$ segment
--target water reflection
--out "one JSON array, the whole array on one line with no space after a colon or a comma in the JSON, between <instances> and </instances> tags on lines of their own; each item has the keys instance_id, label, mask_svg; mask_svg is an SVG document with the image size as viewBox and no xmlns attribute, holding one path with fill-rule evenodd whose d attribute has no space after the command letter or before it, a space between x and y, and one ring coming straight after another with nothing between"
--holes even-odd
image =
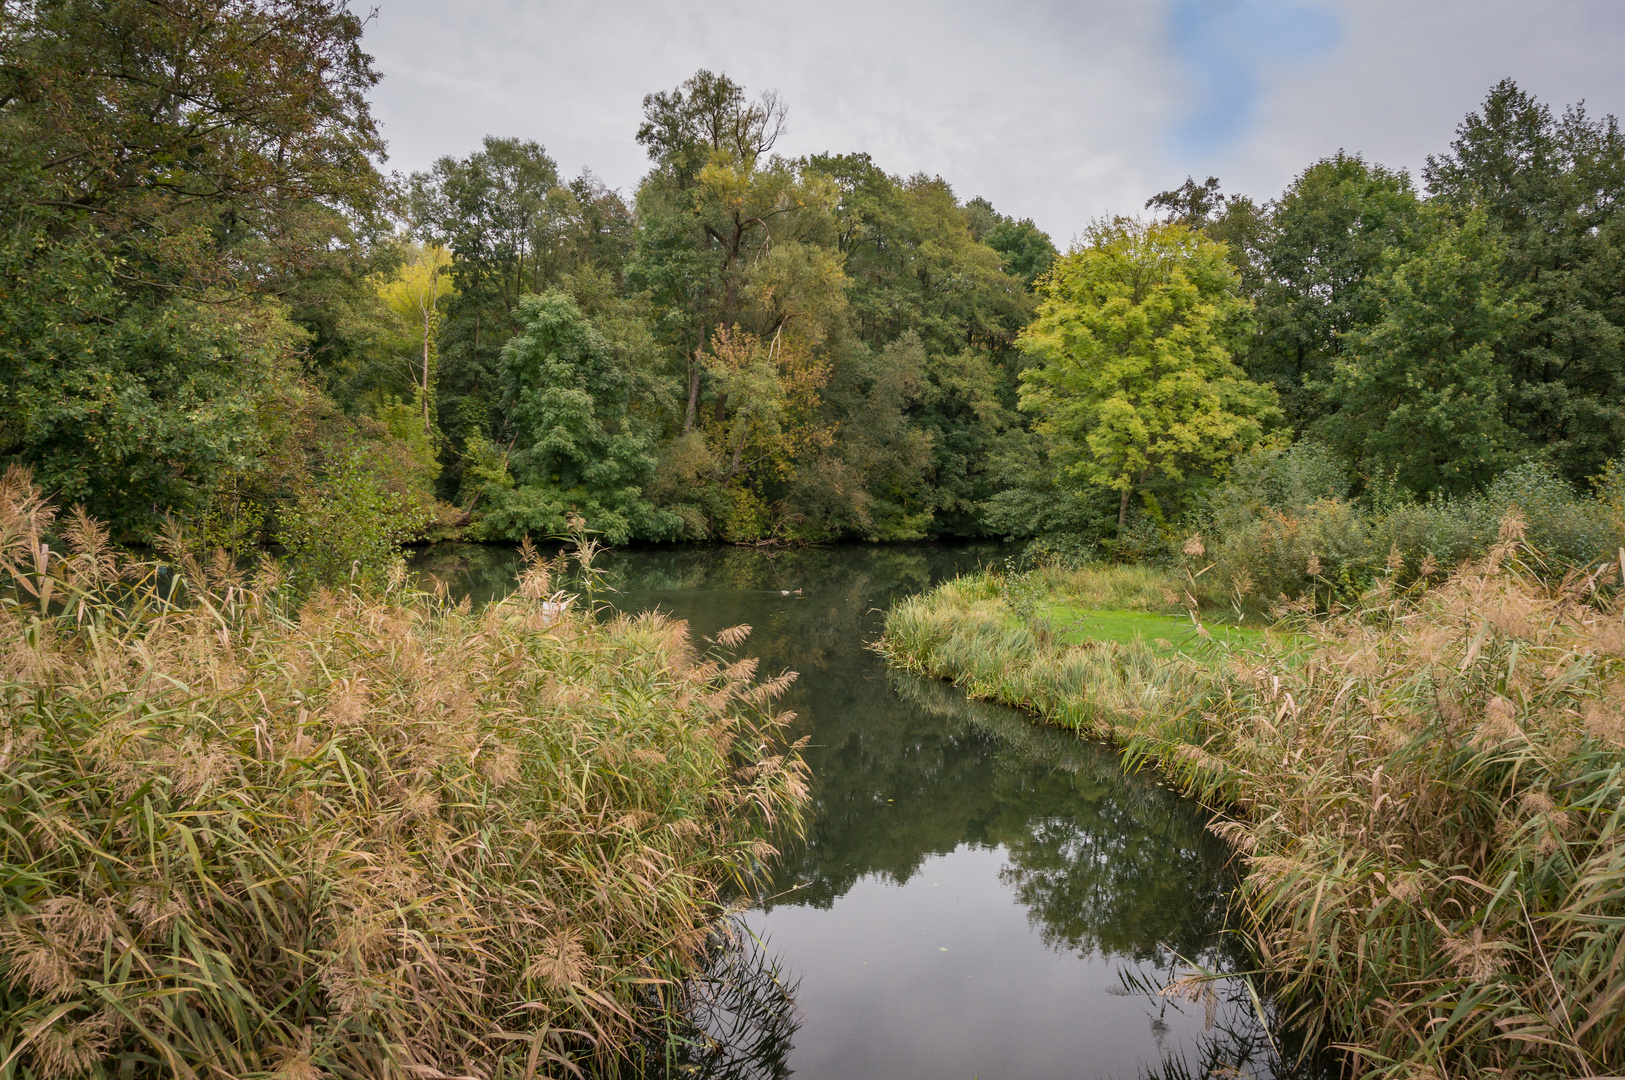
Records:
<instances>
[{"instance_id":1,"label":"water reflection","mask_svg":"<svg viewBox=\"0 0 1625 1080\"><path fill-rule=\"evenodd\" d=\"M1217 940L1224 923L1232 882L1227 849L1202 827L1207 817L1198 807L1159 785L1151 774L1124 776L1119 757L1110 748L1035 724L1018 712L972 701L941 682L891 672L892 690L950 737L985 739L986 785L992 803L986 825L961 840L1004 847L1008 862L1000 878L1028 910L1030 922L1049 947L1085 956L1095 954L1148 962L1170 950L1193 957Z\"/></svg>"},{"instance_id":2,"label":"water reflection","mask_svg":"<svg viewBox=\"0 0 1625 1080\"><path fill-rule=\"evenodd\" d=\"M726 919L712 938L712 960L707 970L680 988L676 1012L683 1018L679 1025L641 1047L641 1060L633 1062L634 1070L646 1080L662 1080L669 1077L701 1077L707 1080L781 1080L791 1075L788 1059L800 1021L794 998L798 987L763 943L738 919Z\"/></svg>"},{"instance_id":3,"label":"water reflection","mask_svg":"<svg viewBox=\"0 0 1625 1080\"><path fill-rule=\"evenodd\" d=\"M1245 958L1223 929L1232 879L1225 847L1204 829L1205 813L1146 774L1124 775L1116 754L1006 710L969 701L944 684L889 673L867 646L892 600L1004 555L997 546L916 545L777 551L700 548L610 552L601 557L613 604L624 609L664 608L707 636L743 622L756 629L741 651L759 657L763 676L791 667L801 673L784 702L799 714L792 735L806 735L815 801L805 842L791 843L742 916L750 948L728 953L693 992L698 1027L683 1074L719 1077L987 1077L1285 1075L1244 986L1230 985L1192 1001L1161 993L1193 963L1233 971ZM511 584L515 558L504 550L444 546L419 557L418 566L479 601L500 594ZM723 1005L720 992L731 981L756 993Z\"/></svg>"}]
</instances>

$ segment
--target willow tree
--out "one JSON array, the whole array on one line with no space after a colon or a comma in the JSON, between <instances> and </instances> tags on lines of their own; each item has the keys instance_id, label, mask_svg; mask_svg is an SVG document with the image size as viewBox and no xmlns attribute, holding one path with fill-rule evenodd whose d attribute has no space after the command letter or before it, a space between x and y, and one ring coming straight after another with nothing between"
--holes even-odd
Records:
<instances>
[{"instance_id":1,"label":"willow tree","mask_svg":"<svg viewBox=\"0 0 1625 1080\"><path fill-rule=\"evenodd\" d=\"M1248 325L1249 310L1223 246L1182 225L1118 218L1093 224L1080 245L1058 262L1040 285L1040 313L1019 340L1035 364L1022 373L1021 407L1036 416L1036 429L1048 439L1064 485L1118 492L1118 531L1124 527L1131 498L1155 478L1181 488L1195 475L1210 474L1234 455L1255 446L1280 415L1273 390L1248 380L1232 358Z\"/></svg>"}]
</instances>

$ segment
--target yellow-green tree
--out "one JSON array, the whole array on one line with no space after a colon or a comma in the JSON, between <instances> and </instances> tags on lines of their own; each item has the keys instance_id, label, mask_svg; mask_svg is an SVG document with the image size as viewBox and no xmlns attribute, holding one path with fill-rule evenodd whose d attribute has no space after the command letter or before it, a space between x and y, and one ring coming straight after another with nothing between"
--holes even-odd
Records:
<instances>
[{"instance_id":1,"label":"yellow-green tree","mask_svg":"<svg viewBox=\"0 0 1625 1080\"><path fill-rule=\"evenodd\" d=\"M1040 284L1039 317L1021 334L1020 345L1035 361L1022 375L1021 407L1036 416L1036 427L1049 441L1064 484L1119 492L1118 527L1122 529L1132 496L1154 478L1180 486L1257 444L1280 414L1273 390L1248 380L1232 358L1247 325L1250 305L1238 295L1238 278L1226 259L1226 247L1182 225L1117 218L1096 223Z\"/></svg>"},{"instance_id":2,"label":"yellow-green tree","mask_svg":"<svg viewBox=\"0 0 1625 1080\"><path fill-rule=\"evenodd\" d=\"M413 379L419 393L424 435L432 438L432 397L438 326L444 307L457 292L451 273L452 254L442 246L415 248L393 277L378 283L379 296L405 326L413 342L413 352L417 354L413 364Z\"/></svg>"}]
</instances>

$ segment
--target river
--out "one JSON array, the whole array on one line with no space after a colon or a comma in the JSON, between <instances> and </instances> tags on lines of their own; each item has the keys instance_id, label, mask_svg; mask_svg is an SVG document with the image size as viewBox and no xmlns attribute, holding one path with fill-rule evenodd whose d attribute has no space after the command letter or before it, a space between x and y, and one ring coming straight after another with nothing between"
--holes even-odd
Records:
<instances>
[{"instance_id":1,"label":"river","mask_svg":"<svg viewBox=\"0 0 1625 1080\"><path fill-rule=\"evenodd\" d=\"M1229 850L1205 830L1206 811L1164 787L1153 773L1127 774L1113 750L1034 723L1015 711L969 701L947 685L892 673L869 648L892 601L1007 554L996 545L919 544L776 551L716 547L611 551L599 555L607 601L624 610L659 608L686 620L698 636L747 622L754 630L737 652L758 657L762 678L788 668L800 673L782 704L797 713L791 737L804 736L814 795L805 839L783 844L782 859L743 901L738 941L704 1013L709 1035L684 1074L717 1078L790 1076L808 1080L1039 1080L1081 1078L1285 1075L1243 984L1232 979L1193 997L1157 992L1197 964L1223 971L1245 963L1246 953L1224 927L1233 880ZM415 556L414 568L481 602L511 588L518 557L511 549L440 544ZM736 1001L738 982L758 987L754 1001Z\"/></svg>"}]
</instances>

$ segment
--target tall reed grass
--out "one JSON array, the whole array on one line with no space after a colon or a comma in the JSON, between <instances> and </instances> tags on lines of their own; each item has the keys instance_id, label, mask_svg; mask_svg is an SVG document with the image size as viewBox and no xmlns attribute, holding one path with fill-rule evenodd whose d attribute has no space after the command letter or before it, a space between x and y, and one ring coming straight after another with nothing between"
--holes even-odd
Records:
<instances>
[{"instance_id":1,"label":"tall reed grass","mask_svg":"<svg viewBox=\"0 0 1625 1080\"><path fill-rule=\"evenodd\" d=\"M318 591L295 606L272 563L247 575L221 557L205 562L177 548L162 566L111 551L104 528L78 511L60 522L19 469L0 480L0 1074L41 1077L519 1077L573 1073L584 1058L614 1059L705 949L722 885L771 857L764 829L795 825L807 792L797 749L785 747L769 703L794 674L754 683L754 662L696 653L683 624L655 615L601 619L561 607L544 564L532 560L511 597L477 611L409 590L400 573L383 592ZM720 636L731 650L749 628Z\"/></svg>"},{"instance_id":2,"label":"tall reed grass","mask_svg":"<svg viewBox=\"0 0 1625 1080\"><path fill-rule=\"evenodd\" d=\"M1355 604L1323 619L1287 612L1293 633L1246 652L1220 650L1163 663L1134 646L1045 647L994 617L992 584L978 579L957 581L892 610L881 648L897 665L958 682L972 693L1034 708L1051 720L1124 742L1130 762L1159 765L1224 815L1212 826L1246 857L1239 907L1288 1017L1311 1032L1324 1032L1346 1049L1356 1075L1439 1079L1499 1076L1599 1076L1625 1074L1625 590L1612 588L1625 557L1555 579L1524 540L1521 519L1510 514L1491 553L1437 585L1381 580Z\"/></svg>"}]
</instances>

